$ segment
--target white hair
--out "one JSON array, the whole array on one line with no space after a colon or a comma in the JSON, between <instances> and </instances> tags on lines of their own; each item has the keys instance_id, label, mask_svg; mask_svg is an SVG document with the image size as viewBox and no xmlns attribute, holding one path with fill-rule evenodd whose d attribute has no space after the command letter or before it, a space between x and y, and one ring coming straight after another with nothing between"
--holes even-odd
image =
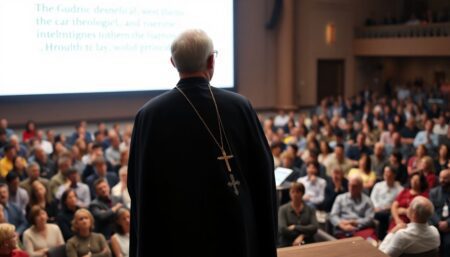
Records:
<instances>
[{"instance_id":1,"label":"white hair","mask_svg":"<svg viewBox=\"0 0 450 257\"><path fill-rule=\"evenodd\" d=\"M422 196L418 196L414 198L410 204L411 212L415 213L417 221L420 223L426 223L429 218L433 215L434 211L434 207L432 203L426 198Z\"/></svg>"},{"instance_id":2,"label":"white hair","mask_svg":"<svg viewBox=\"0 0 450 257\"><path fill-rule=\"evenodd\" d=\"M173 42L171 46L171 50L172 60L175 66L179 72L195 72L202 71L207 69L207 63L208 57L212 54L214 49L212 41L209 37L204 31L197 29L191 29L184 32L177 37Z\"/></svg>"}]
</instances>

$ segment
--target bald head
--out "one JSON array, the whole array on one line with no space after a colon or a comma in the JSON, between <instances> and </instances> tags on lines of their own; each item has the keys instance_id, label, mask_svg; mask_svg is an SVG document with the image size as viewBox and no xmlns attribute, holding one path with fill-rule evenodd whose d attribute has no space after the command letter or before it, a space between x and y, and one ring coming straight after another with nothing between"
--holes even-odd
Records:
<instances>
[{"instance_id":1,"label":"bald head","mask_svg":"<svg viewBox=\"0 0 450 257\"><path fill-rule=\"evenodd\" d=\"M412 222L419 223L427 223L428 220L434 212L434 207L430 200L422 196L418 196L413 199L408 209L408 216L411 220Z\"/></svg>"},{"instance_id":2,"label":"bald head","mask_svg":"<svg viewBox=\"0 0 450 257\"><path fill-rule=\"evenodd\" d=\"M439 175L439 180L440 184L444 189L449 190L450 188L450 169L444 169L446 170L442 170Z\"/></svg>"},{"instance_id":3,"label":"bald head","mask_svg":"<svg viewBox=\"0 0 450 257\"><path fill-rule=\"evenodd\" d=\"M192 73L197 72L204 71L208 69L208 61L214 50L212 41L209 37L204 31L196 29L192 29L184 32L176 38L173 42L171 46L172 62L177 69L181 73Z\"/></svg>"}]
</instances>

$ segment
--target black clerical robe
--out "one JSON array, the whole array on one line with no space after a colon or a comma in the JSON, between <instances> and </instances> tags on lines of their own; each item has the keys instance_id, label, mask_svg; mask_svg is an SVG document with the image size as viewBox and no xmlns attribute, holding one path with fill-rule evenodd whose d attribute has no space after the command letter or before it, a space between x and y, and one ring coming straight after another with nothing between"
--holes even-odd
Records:
<instances>
[{"instance_id":1,"label":"black clerical robe","mask_svg":"<svg viewBox=\"0 0 450 257\"><path fill-rule=\"evenodd\" d=\"M228 185L230 181L225 162L217 159L221 152L192 108L180 92L174 89L154 98L144 105L136 115L130 151L128 186L132 201L131 210L130 256L149 257L155 256L192 257L276 257L277 214L273 170L273 160L264 134L256 115L247 99L235 93L220 89L212 88L231 149L224 139L226 153L235 155L230 161L233 175L240 183L238 197L233 187ZM208 87L208 81L201 78L181 79L178 85L189 98L201 114L215 136L220 142L217 117Z\"/></svg>"}]
</instances>

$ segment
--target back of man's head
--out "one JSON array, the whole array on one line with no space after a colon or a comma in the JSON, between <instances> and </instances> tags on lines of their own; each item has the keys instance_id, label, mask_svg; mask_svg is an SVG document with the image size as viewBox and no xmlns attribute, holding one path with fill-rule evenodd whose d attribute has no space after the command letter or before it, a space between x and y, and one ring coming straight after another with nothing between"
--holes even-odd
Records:
<instances>
[{"instance_id":1,"label":"back of man's head","mask_svg":"<svg viewBox=\"0 0 450 257\"><path fill-rule=\"evenodd\" d=\"M180 73L191 73L196 72L203 71L207 69L207 61L209 56L213 53L214 49L212 41L209 37L205 32L201 30L194 29L185 31L174 40L171 46L172 61L174 65Z\"/></svg>"},{"instance_id":2,"label":"back of man's head","mask_svg":"<svg viewBox=\"0 0 450 257\"><path fill-rule=\"evenodd\" d=\"M434 207L432 203L426 198L422 196L417 196L412 201L408 210L408 215L410 219L414 222L419 223L427 223L428 219L433 215L434 211Z\"/></svg>"}]
</instances>

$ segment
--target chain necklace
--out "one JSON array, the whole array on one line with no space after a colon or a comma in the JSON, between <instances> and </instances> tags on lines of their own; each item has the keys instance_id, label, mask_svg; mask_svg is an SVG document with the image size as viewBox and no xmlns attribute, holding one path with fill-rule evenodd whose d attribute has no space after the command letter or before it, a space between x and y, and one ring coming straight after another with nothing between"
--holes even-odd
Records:
<instances>
[{"instance_id":1,"label":"chain necklace","mask_svg":"<svg viewBox=\"0 0 450 257\"><path fill-rule=\"evenodd\" d=\"M220 143L214 135L204 119L191 101L183 91L176 85L177 90L181 93L190 105L208 132L215 143L221 151L221 156L217 157L217 159L225 162L227 168L230 181L226 184L230 187L233 187L235 195L239 195L239 191L237 187L241 184L238 180L237 181L232 173L231 164L230 166L229 159L234 158L233 154L227 155L224 147L224 143L223 138L224 138L231 152L231 148L227 137L225 131L214 95L211 88L211 84L208 84L208 88L210 92L215 109L217 117L219 131Z\"/></svg>"}]
</instances>

